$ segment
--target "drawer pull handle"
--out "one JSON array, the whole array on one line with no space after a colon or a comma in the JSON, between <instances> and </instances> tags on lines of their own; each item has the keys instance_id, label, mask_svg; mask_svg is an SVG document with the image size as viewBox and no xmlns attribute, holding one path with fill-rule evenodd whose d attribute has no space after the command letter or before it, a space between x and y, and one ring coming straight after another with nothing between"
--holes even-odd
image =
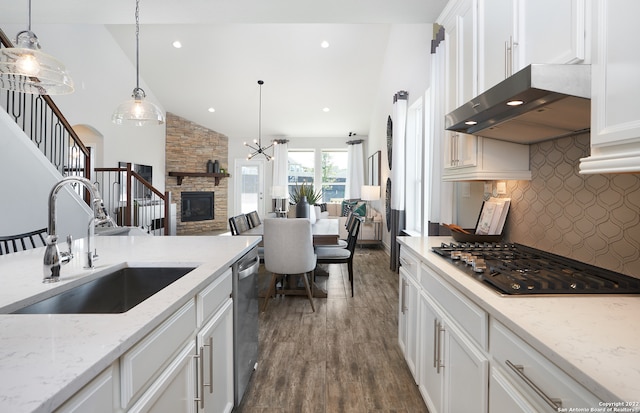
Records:
<instances>
[{"instance_id":1,"label":"drawer pull handle","mask_svg":"<svg viewBox=\"0 0 640 413\"><path fill-rule=\"evenodd\" d=\"M534 382L525 375L524 370L524 366L520 365L514 365L511 361L507 360L505 362L508 367L513 371L530 387L534 390L536 394L542 398L554 411L558 411L558 409L562 407L562 403L561 399L553 398L548 397Z\"/></svg>"}]
</instances>

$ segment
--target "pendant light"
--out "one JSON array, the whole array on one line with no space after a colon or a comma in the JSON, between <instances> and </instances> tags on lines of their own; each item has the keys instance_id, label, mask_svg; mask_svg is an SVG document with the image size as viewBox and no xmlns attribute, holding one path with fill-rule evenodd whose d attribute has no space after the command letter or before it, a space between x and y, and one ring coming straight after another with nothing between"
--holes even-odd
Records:
<instances>
[{"instance_id":1,"label":"pendant light","mask_svg":"<svg viewBox=\"0 0 640 413\"><path fill-rule=\"evenodd\" d=\"M259 124L258 139L253 141L254 145L249 144L246 142L243 144L248 147L252 152L248 155L247 159L251 159L257 155L262 154L268 162L276 158L272 155L267 154L266 151L278 143L274 140L269 146L263 147L261 140L261 123L262 101L262 97L261 88L264 83L262 80L258 80L259 90Z\"/></svg>"},{"instance_id":2,"label":"pendant light","mask_svg":"<svg viewBox=\"0 0 640 413\"><path fill-rule=\"evenodd\" d=\"M59 95L72 93L74 89L73 81L63 63L52 56L40 51L40 45L37 37L31 30L31 0L28 0L28 29L17 34L15 47L0 48L0 89L6 89L24 93L44 95Z\"/></svg>"},{"instance_id":3,"label":"pendant light","mask_svg":"<svg viewBox=\"0 0 640 413\"><path fill-rule=\"evenodd\" d=\"M136 86L133 90L131 99L120 104L112 116L112 121L119 125L129 124L130 125L141 126L154 124L159 125L165 123L165 116L158 106L150 102L145 100L146 95L143 89L139 85L139 0L136 0L135 20L136 22Z\"/></svg>"}]
</instances>

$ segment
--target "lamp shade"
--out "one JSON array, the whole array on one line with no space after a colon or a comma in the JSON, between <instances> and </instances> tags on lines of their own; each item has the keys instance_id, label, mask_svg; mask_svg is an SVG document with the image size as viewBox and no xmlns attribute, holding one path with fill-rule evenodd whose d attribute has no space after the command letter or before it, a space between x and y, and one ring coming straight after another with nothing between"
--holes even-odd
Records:
<instances>
[{"instance_id":1,"label":"lamp shade","mask_svg":"<svg viewBox=\"0 0 640 413\"><path fill-rule=\"evenodd\" d=\"M284 186L279 185L277 186L273 186L272 189L272 197L276 199L282 199L287 198L287 188Z\"/></svg>"},{"instance_id":2,"label":"lamp shade","mask_svg":"<svg viewBox=\"0 0 640 413\"><path fill-rule=\"evenodd\" d=\"M0 88L25 93L45 95L58 95L71 93L74 89L73 81L64 65L54 57L40 51L40 46L36 35L30 31L23 31L18 34L16 47L0 49Z\"/></svg>"},{"instance_id":3,"label":"lamp shade","mask_svg":"<svg viewBox=\"0 0 640 413\"><path fill-rule=\"evenodd\" d=\"M365 201L370 201L379 200L380 198L380 186L377 186L365 185L361 187L361 199Z\"/></svg>"}]
</instances>

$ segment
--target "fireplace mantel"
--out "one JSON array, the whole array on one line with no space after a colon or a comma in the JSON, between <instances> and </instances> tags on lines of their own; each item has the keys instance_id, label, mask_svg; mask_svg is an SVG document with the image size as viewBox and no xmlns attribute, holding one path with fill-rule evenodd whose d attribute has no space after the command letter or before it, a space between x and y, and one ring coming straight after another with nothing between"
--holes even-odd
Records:
<instances>
[{"instance_id":1,"label":"fireplace mantel","mask_svg":"<svg viewBox=\"0 0 640 413\"><path fill-rule=\"evenodd\" d=\"M177 177L177 184L178 186L182 185L182 182L185 177L214 177L214 185L218 186L221 178L231 177L229 173L217 173L195 172L182 172L170 171L167 175Z\"/></svg>"}]
</instances>

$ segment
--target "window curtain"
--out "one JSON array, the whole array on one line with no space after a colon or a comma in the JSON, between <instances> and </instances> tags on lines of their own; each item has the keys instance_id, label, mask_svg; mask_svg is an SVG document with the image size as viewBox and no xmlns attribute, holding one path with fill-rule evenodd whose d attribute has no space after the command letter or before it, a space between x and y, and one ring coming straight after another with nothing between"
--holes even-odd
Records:
<instances>
[{"instance_id":1,"label":"window curtain","mask_svg":"<svg viewBox=\"0 0 640 413\"><path fill-rule=\"evenodd\" d=\"M396 241L396 238L405 226L405 149L408 97L408 92L404 91L399 91L394 95L393 114L392 147L392 168L390 172L391 180L391 214L390 237L391 241L390 252L390 269L397 272L399 269L399 256L400 250L399 245Z\"/></svg>"},{"instance_id":2,"label":"window curtain","mask_svg":"<svg viewBox=\"0 0 640 413\"><path fill-rule=\"evenodd\" d=\"M345 188L345 199L361 199L361 187L365 184L364 177L364 158L362 140L353 140L347 142L348 146L348 167L347 178Z\"/></svg>"}]
</instances>

